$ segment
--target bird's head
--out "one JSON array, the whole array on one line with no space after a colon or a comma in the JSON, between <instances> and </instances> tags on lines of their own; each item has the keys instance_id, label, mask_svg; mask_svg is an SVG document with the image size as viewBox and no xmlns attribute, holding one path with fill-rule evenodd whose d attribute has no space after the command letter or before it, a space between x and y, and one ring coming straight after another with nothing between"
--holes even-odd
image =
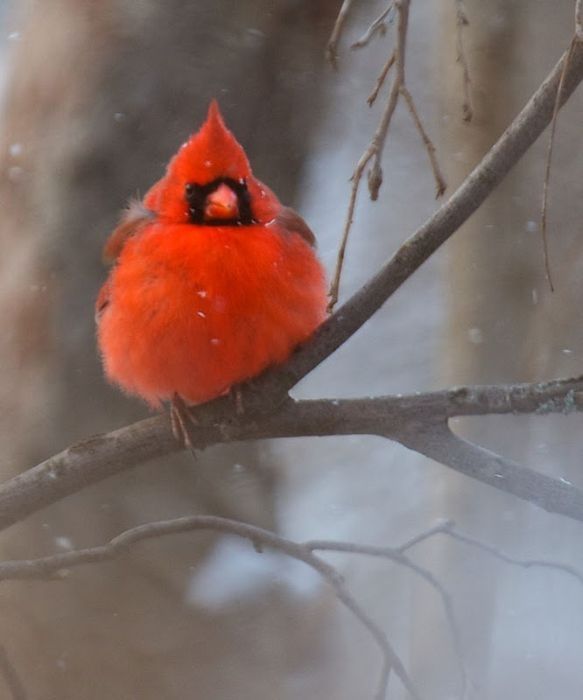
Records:
<instances>
[{"instance_id":1,"label":"bird's head","mask_svg":"<svg viewBox=\"0 0 583 700\"><path fill-rule=\"evenodd\" d=\"M268 222L276 216L281 206L276 196L264 185L253 177L246 154L231 132L226 128L217 103L214 99L210 105L206 120L198 132L191 136L170 162L165 176L151 188L144 199L145 206L160 217L173 222L212 226L237 225L241 226Z\"/></svg>"}]
</instances>

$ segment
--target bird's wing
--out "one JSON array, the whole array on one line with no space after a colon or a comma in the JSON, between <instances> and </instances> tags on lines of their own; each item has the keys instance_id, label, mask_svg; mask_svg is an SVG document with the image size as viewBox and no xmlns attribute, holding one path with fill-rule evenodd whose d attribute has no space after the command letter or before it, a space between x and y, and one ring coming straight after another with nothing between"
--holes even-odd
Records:
<instances>
[{"instance_id":1,"label":"bird's wing","mask_svg":"<svg viewBox=\"0 0 583 700\"><path fill-rule=\"evenodd\" d=\"M127 208L124 212L117 227L116 227L107 240L103 249L103 258L106 263L113 263L119 255L128 239L136 234L142 227L151 222L155 215L138 200L131 200Z\"/></svg>"},{"instance_id":2,"label":"bird's wing","mask_svg":"<svg viewBox=\"0 0 583 700\"><path fill-rule=\"evenodd\" d=\"M276 224L289 231L294 232L301 236L311 247L316 247L316 237L302 217L289 207L282 207L275 220Z\"/></svg>"}]
</instances>

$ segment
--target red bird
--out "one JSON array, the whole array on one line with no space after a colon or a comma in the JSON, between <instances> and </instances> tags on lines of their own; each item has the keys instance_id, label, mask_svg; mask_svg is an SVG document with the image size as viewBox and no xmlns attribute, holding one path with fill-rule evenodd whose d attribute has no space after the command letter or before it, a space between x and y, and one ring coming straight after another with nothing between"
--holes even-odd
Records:
<instances>
[{"instance_id":1,"label":"red bird","mask_svg":"<svg viewBox=\"0 0 583 700\"><path fill-rule=\"evenodd\" d=\"M281 204L273 192L253 177L245 152L224 123L215 100L201 129L183 144L168 166L164 177L151 188L141 203L132 203L107 242L103 254L116 262L96 301L98 341L107 378L129 393L141 397L153 407L172 400L174 408L203 403L227 392L232 386L257 375L269 366L285 362L297 345L308 339L325 317L326 301L325 275L314 251L315 237L301 217Z\"/></svg>"}]
</instances>

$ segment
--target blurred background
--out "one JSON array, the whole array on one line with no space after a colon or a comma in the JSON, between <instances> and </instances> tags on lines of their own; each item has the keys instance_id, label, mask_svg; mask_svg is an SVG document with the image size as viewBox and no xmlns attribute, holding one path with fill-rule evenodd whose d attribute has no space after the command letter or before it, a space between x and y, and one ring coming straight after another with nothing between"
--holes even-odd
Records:
<instances>
[{"instance_id":1,"label":"blurred background","mask_svg":"<svg viewBox=\"0 0 583 700\"><path fill-rule=\"evenodd\" d=\"M186 135L197 129L213 95L249 156L256 174L304 216L318 235L320 256L331 273L350 189L348 179L378 122L384 98L371 110L365 101L391 48L392 31L357 53L348 49L385 6L381 1L355 2L341 47L339 72L324 64L324 48L340 5L339 0L199 0L102 0L5 0L0 3L0 241L0 440L4 480L89 434L114 429L148 414L146 408L105 385L95 347L92 302L105 275L99 251L128 197L147 190ZM122 700L372 698L380 660L372 642L309 570L236 541L192 534L142 544L124 561L77 569L63 581L3 583L0 595L1 641L25 685L29 700ZM552 176L550 254L557 291L551 294L545 281L538 224L546 142L542 138L466 225L349 342L294 390L296 397L357 396L422 391L459 383L531 381L580 374L583 368L581 255L583 95L580 91L560 115ZM579 525L474 482L387 441L361 436L236 445L205 451L201 479L186 456L148 464L67 499L1 534L1 558L31 557L102 543L127 527L161 518L204 512L242 519L296 538L328 538L395 546L443 518L454 518L460 529L519 558L548 558L583 567ZM573 0L465 0L470 25L465 35L475 112L472 123L462 121L462 79L455 51L454 0L413 0L408 47L407 80L449 182L448 196L506 127L562 53L572 33ZM555 571L512 568L460 543L434 538L415 550L415 561L429 568L452 594L470 674L470 698L580 698L583 685L583 589L575 580ZM459 698L460 681L448 627L436 593L410 573L381 561L334 555L353 593L386 631L428 699ZM435 210L434 187L425 152L405 109L398 107L386 150L384 184L377 204L360 197L341 292L345 299ZM547 473L580 483L580 415L565 417L482 417L457 422L455 428L472 439ZM395 680L389 697L404 698Z\"/></svg>"}]
</instances>

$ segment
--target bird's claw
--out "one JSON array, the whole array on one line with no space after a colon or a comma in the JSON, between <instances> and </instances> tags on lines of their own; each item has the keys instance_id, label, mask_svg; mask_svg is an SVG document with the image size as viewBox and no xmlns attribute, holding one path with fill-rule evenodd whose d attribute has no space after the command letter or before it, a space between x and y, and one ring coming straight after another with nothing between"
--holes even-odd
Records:
<instances>
[{"instance_id":1,"label":"bird's claw","mask_svg":"<svg viewBox=\"0 0 583 700\"><path fill-rule=\"evenodd\" d=\"M171 424L173 435L181 446L192 451L194 450L194 442L192 438L192 428L198 426L198 422L189 410L182 397L175 393L171 401L170 414Z\"/></svg>"}]
</instances>

